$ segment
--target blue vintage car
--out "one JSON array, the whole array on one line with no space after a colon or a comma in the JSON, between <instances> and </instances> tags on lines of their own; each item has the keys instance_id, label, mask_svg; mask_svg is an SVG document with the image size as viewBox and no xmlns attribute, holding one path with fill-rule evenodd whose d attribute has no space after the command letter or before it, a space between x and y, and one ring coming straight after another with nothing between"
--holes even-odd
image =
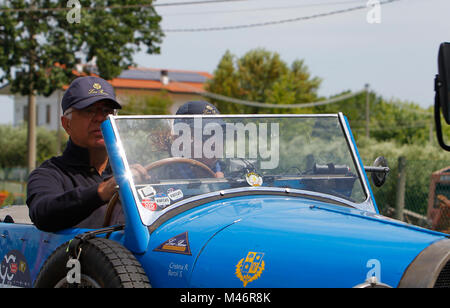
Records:
<instances>
[{"instance_id":1,"label":"blue vintage car","mask_svg":"<svg viewBox=\"0 0 450 308\"><path fill-rule=\"evenodd\" d=\"M447 235L400 222L380 215L365 171L375 172L375 179L382 179L386 166L364 167L358 152L347 120L343 114L320 115L164 116L111 116L101 125L112 168L118 184L120 197L109 202L104 229L69 229L54 233L42 232L31 224L15 223L0 223L0 287L200 287L252 288L293 287L450 287L450 240ZM136 163L146 168L150 177L144 180L133 175L130 168ZM118 209L123 212L125 224L110 226L110 214Z\"/></svg>"}]
</instances>

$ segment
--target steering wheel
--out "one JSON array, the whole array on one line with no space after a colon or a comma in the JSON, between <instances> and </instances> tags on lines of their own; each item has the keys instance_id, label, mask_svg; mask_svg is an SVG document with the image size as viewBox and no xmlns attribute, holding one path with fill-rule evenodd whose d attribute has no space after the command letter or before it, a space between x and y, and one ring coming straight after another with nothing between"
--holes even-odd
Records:
<instances>
[{"instance_id":1,"label":"steering wheel","mask_svg":"<svg viewBox=\"0 0 450 308\"><path fill-rule=\"evenodd\" d=\"M114 211L115 207L118 202L119 198L119 194L118 191L116 191L111 198L108 203L106 209L104 218L103 227L107 227L110 226L111 222L112 214Z\"/></svg>"},{"instance_id":2,"label":"steering wheel","mask_svg":"<svg viewBox=\"0 0 450 308\"><path fill-rule=\"evenodd\" d=\"M212 177L216 176L215 172L209 167L205 164L196 160L192 159L186 158L171 157L171 158L162 159L152 163L144 167L147 171L148 172L154 169L168 165L173 164L179 163L183 163L191 165L206 172L206 173Z\"/></svg>"}]
</instances>

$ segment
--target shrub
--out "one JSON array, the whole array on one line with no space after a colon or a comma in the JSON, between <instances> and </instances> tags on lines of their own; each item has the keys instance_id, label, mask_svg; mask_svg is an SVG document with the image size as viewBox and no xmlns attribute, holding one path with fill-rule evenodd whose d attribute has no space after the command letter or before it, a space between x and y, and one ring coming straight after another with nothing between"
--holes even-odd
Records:
<instances>
[{"instance_id":1,"label":"shrub","mask_svg":"<svg viewBox=\"0 0 450 308\"><path fill-rule=\"evenodd\" d=\"M392 141L380 142L365 138L360 138L358 142L358 148L364 164L371 166L376 157L383 156L387 158L391 170L388 176L386 183L380 188L376 188L373 184L372 186L376 201L380 211L385 213L388 207L395 207L397 191L398 167L398 158L402 156L406 158L406 185L405 208L425 216L427 211L430 179L432 173L449 165L448 158L448 153L436 146L431 144L419 145L400 145Z\"/></svg>"},{"instance_id":2,"label":"shrub","mask_svg":"<svg viewBox=\"0 0 450 308\"><path fill-rule=\"evenodd\" d=\"M0 168L8 168L22 166L27 166L27 129L26 125L15 127L8 125L0 125ZM62 132L61 144L58 144L57 131L50 131L42 127L37 127L37 165L41 164L45 160L57 154L63 147L67 140L67 135Z\"/></svg>"}]
</instances>

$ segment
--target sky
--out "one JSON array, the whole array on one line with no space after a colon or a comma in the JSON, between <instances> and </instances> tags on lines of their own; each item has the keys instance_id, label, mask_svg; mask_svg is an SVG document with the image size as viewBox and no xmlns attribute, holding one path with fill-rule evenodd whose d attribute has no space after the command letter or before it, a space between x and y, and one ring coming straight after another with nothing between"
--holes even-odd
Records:
<instances>
[{"instance_id":1,"label":"sky","mask_svg":"<svg viewBox=\"0 0 450 308\"><path fill-rule=\"evenodd\" d=\"M437 70L437 53L441 42L450 41L450 0L400 0L381 6L378 15L375 6L367 6L368 2L376 3L376 0L251 0L213 2L206 0L156 0L156 10L163 18L161 27L165 32L160 55L149 55L144 52L137 53L133 59L139 67L203 71L213 73L226 50L239 57L256 47L279 53L282 60L289 64L298 59L303 59L311 74L322 79L319 95L326 97L348 90L355 91L363 89L365 84L384 98L416 103L425 108L432 106L434 99L433 81ZM0 124L12 122L13 107L10 99L0 96ZM327 13L361 6L365 6L358 10L331 15ZM204 1L209 3L201 4L163 6L167 4ZM240 26L269 23L265 26L245 27ZM304 19L324 13L329 16ZM298 19L295 21L271 24L273 22ZM376 20L380 23L369 23L367 18ZM211 28L223 30L210 32Z\"/></svg>"}]
</instances>

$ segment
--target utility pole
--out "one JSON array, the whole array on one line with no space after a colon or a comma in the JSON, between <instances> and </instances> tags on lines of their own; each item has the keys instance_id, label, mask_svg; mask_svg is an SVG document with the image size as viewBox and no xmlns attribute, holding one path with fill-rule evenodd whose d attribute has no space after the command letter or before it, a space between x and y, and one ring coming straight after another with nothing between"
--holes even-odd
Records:
<instances>
[{"instance_id":1,"label":"utility pole","mask_svg":"<svg viewBox=\"0 0 450 308\"><path fill-rule=\"evenodd\" d=\"M28 143L27 164L29 173L35 169L36 165L36 134L36 93L30 85L30 92L28 98L28 126L27 137Z\"/></svg>"},{"instance_id":2,"label":"utility pole","mask_svg":"<svg viewBox=\"0 0 450 308\"><path fill-rule=\"evenodd\" d=\"M366 137L369 138L370 138L370 107L369 88L369 84L365 84L366 100L366 108L365 112L366 122Z\"/></svg>"},{"instance_id":3,"label":"utility pole","mask_svg":"<svg viewBox=\"0 0 450 308\"><path fill-rule=\"evenodd\" d=\"M31 81L29 86L28 101L28 125L27 138L28 148L27 159L28 173L34 170L36 166L36 125L36 92L34 89L34 82L32 81L35 73L34 61L37 57L34 50L30 50L28 55L30 59L29 78ZM32 41L36 41L36 35L34 29L28 27L29 34ZM30 6L33 12L38 8L34 0ZM33 13L27 18L34 19L37 18Z\"/></svg>"},{"instance_id":4,"label":"utility pole","mask_svg":"<svg viewBox=\"0 0 450 308\"><path fill-rule=\"evenodd\" d=\"M405 203L406 181L406 158L402 156L401 155L398 159L398 171L397 188L396 199L395 218L402 221L404 220L403 213L404 213Z\"/></svg>"},{"instance_id":5,"label":"utility pole","mask_svg":"<svg viewBox=\"0 0 450 308\"><path fill-rule=\"evenodd\" d=\"M61 119L60 121L61 115L61 109L62 91L63 91L62 88L61 88L57 90L58 95L57 96L56 108L57 112L57 118L56 124L57 122L57 149L56 153L59 155L61 154L61 142L62 138L61 127Z\"/></svg>"}]
</instances>

